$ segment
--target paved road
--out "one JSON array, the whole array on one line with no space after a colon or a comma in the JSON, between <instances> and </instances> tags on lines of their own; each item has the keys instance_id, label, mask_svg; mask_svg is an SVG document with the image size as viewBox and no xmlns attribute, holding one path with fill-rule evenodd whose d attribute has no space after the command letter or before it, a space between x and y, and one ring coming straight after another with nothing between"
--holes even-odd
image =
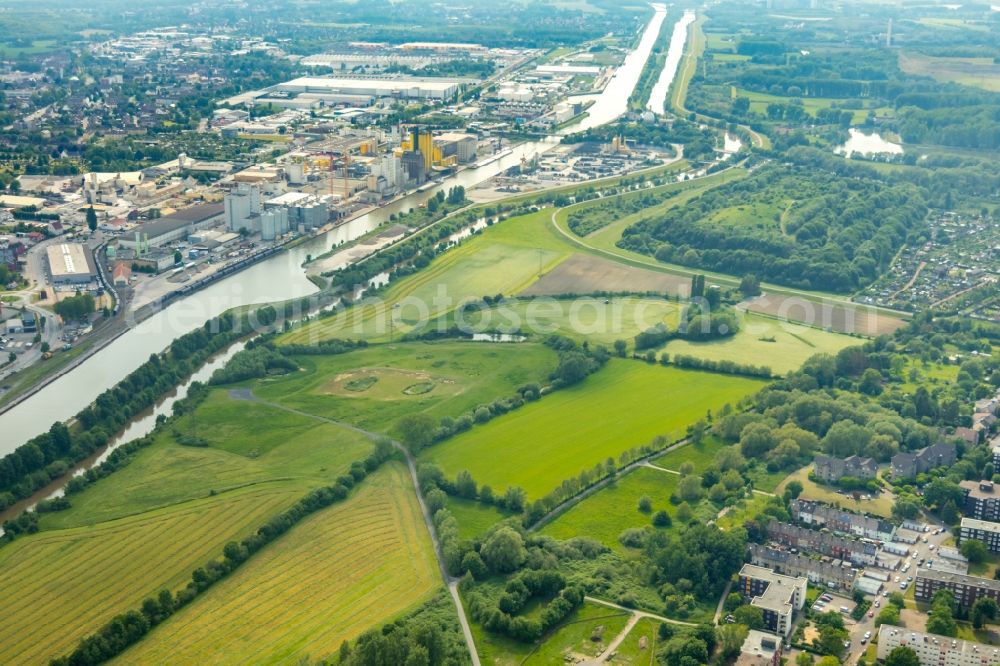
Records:
<instances>
[{"instance_id":1,"label":"paved road","mask_svg":"<svg viewBox=\"0 0 1000 666\"><path fill-rule=\"evenodd\" d=\"M254 402L295 414L341 427L352 431L374 440L387 439L404 456L427 529L431 538L440 571L453 600L473 666L482 666L479 658L463 604L458 591L458 579L449 575L445 566L443 552L429 510L419 489L417 473L415 461L408 449L398 441L363 429L354 425L320 416L258 398L249 388L231 389L228 394L235 399Z\"/></svg>"}]
</instances>

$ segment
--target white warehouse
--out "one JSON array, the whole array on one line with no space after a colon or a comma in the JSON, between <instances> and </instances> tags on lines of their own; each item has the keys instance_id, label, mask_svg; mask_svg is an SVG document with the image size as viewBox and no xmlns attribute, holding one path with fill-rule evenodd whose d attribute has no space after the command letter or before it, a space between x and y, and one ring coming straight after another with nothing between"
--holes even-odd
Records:
<instances>
[{"instance_id":1,"label":"white warehouse","mask_svg":"<svg viewBox=\"0 0 1000 666\"><path fill-rule=\"evenodd\" d=\"M422 99L442 101L454 98L462 84L469 81L459 79L437 78L418 78L374 79L319 77L302 77L275 86L269 90L287 93L305 93L327 95L369 96L379 98L389 97L405 99Z\"/></svg>"}]
</instances>

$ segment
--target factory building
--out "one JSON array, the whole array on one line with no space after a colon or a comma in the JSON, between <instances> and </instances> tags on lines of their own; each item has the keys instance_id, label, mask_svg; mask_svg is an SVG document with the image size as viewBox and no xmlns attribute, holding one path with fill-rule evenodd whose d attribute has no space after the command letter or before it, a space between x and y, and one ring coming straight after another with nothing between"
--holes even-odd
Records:
<instances>
[{"instance_id":1,"label":"factory building","mask_svg":"<svg viewBox=\"0 0 1000 666\"><path fill-rule=\"evenodd\" d=\"M224 206L226 225L227 229L235 232L246 226L246 220L253 215L259 215L262 211L262 204L260 188L255 185L240 182L235 190L224 197Z\"/></svg>"},{"instance_id":2,"label":"factory building","mask_svg":"<svg viewBox=\"0 0 1000 666\"><path fill-rule=\"evenodd\" d=\"M225 215L225 204L213 204L196 205L176 212L153 221L142 224L137 228L134 237L123 236L119 241L119 245L124 248L139 251L162 246L171 242L184 239L190 234L213 225Z\"/></svg>"},{"instance_id":3,"label":"factory building","mask_svg":"<svg viewBox=\"0 0 1000 666\"><path fill-rule=\"evenodd\" d=\"M477 155L478 141L475 135L455 132L449 132L434 137L434 143L439 149L443 158L455 156L458 163L462 164L474 161Z\"/></svg>"},{"instance_id":4,"label":"factory building","mask_svg":"<svg viewBox=\"0 0 1000 666\"><path fill-rule=\"evenodd\" d=\"M96 267L91 250L86 245L75 243L61 243L49 246L46 250L46 254L53 284L57 285L76 284L86 284L92 281L96 275Z\"/></svg>"},{"instance_id":5,"label":"factory building","mask_svg":"<svg viewBox=\"0 0 1000 666\"><path fill-rule=\"evenodd\" d=\"M288 94L307 94L311 99L316 99L315 95L347 95L380 98L415 99L435 101L444 101L452 99L456 96L464 80L442 78L403 77L391 79L362 79L322 77L302 77L274 86L271 91Z\"/></svg>"}]
</instances>

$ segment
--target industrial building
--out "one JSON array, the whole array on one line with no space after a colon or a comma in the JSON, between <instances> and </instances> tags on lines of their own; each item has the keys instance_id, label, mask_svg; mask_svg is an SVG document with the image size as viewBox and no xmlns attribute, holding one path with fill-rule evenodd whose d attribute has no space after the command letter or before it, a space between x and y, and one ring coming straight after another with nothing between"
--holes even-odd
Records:
<instances>
[{"instance_id":1,"label":"industrial building","mask_svg":"<svg viewBox=\"0 0 1000 666\"><path fill-rule=\"evenodd\" d=\"M320 99L316 95L369 97L380 98L415 99L437 101L443 101L454 99L463 83L471 82L463 79L404 77L385 79L314 77L307 76L274 86L268 91L287 94L306 94L315 99Z\"/></svg>"},{"instance_id":2,"label":"industrial building","mask_svg":"<svg viewBox=\"0 0 1000 666\"><path fill-rule=\"evenodd\" d=\"M978 540L983 542L989 552L1000 553L1000 523L965 517L961 519L960 536L960 541L963 542L970 539Z\"/></svg>"},{"instance_id":3,"label":"industrial building","mask_svg":"<svg viewBox=\"0 0 1000 666\"><path fill-rule=\"evenodd\" d=\"M879 661L884 661L895 648L904 647L913 650L922 666L992 666L1000 664L1000 647L933 634L916 631L893 625L885 624L880 627L879 631L876 656Z\"/></svg>"},{"instance_id":4,"label":"industrial building","mask_svg":"<svg viewBox=\"0 0 1000 666\"><path fill-rule=\"evenodd\" d=\"M139 226L132 237L124 236L118 241L121 247L141 252L151 248L160 247L171 242L184 239L191 233L211 226L223 217L225 210L224 204L197 204L196 205L176 212Z\"/></svg>"},{"instance_id":5,"label":"industrial building","mask_svg":"<svg viewBox=\"0 0 1000 666\"><path fill-rule=\"evenodd\" d=\"M794 614L804 607L808 583L805 577L793 577L776 574L772 570L746 563L739 572L739 591L744 598L749 600L750 605L760 608L763 612L765 628L772 633L787 637L792 630Z\"/></svg>"},{"instance_id":6,"label":"industrial building","mask_svg":"<svg viewBox=\"0 0 1000 666\"><path fill-rule=\"evenodd\" d=\"M59 243L45 248L53 285L79 284L86 284L92 281L96 275L96 267L91 250L86 245L75 243Z\"/></svg>"},{"instance_id":7,"label":"industrial building","mask_svg":"<svg viewBox=\"0 0 1000 666\"><path fill-rule=\"evenodd\" d=\"M261 234L262 240L272 240L294 230L306 232L325 225L329 218L329 210L326 204L315 196L299 192L288 192L264 202L260 188L256 185L240 183L235 190L224 197L226 228L234 233L246 228L248 232Z\"/></svg>"}]
</instances>

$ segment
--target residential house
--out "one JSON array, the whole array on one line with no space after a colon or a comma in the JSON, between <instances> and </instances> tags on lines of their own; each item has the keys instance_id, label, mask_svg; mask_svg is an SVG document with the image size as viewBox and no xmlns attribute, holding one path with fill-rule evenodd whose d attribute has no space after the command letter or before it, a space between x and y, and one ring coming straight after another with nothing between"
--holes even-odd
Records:
<instances>
[{"instance_id":1,"label":"residential house","mask_svg":"<svg viewBox=\"0 0 1000 666\"><path fill-rule=\"evenodd\" d=\"M957 454L953 443L945 442L940 442L914 452L899 453L891 458L891 469L893 477L897 479L913 478L932 469L943 466L950 466L955 462Z\"/></svg>"},{"instance_id":2,"label":"residential house","mask_svg":"<svg viewBox=\"0 0 1000 666\"><path fill-rule=\"evenodd\" d=\"M877 517L860 514L845 510L823 503L799 498L792 502L791 509L793 519L804 524L825 527L833 531L884 541L892 540L895 530L895 526L887 520Z\"/></svg>"},{"instance_id":3,"label":"residential house","mask_svg":"<svg viewBox=\"0 0 1000 666\"><path fill-rule=\"evenodd\" d=\"M807 578L809 582L820 586L846 590L848 594L853 588L857 573L850 563L828 557L812 557L782 549L751 543L748 547L750 560L753 565L770 569L782 575Z\"/></svg>"},{"instance_id":4,"label":"residential house","mask_svg":"<svg viewBox=\"0 0 1000 666\"><path fill-rule=\"evenodd\" d=\"M873 542L869 542L838 536L826 530L817 530L772 520L768 525L768 537L771 541L789 548L806 551L841 560L846 560L856 565L873 565L876 561L877 545Z\"/></svg>"},{"instance_id":5,"label":"residential house","mask_svg":"<svg viewBox=\"0 0 1000 666\"><path fill-rule=\"evenodd\" d=\"M842 477L850 477L867 480L876 478L878 469L877 464L873 458L864 458L856 455L841 459L819 454L814 457L814 474L821 480L828 483L839 481Z\"/></svg>"}]
</instances>

